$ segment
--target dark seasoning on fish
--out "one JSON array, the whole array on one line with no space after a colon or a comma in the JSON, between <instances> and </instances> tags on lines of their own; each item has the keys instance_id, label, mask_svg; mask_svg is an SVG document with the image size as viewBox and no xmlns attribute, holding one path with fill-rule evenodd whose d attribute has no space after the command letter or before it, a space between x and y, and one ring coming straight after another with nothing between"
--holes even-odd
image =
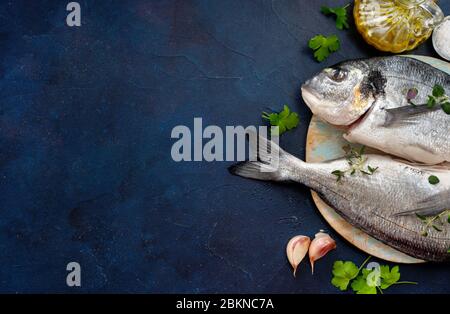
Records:
<instances>
[{"instance_id":1,"label":"dark seasoning on fish","mask_svg":"<svg viewBox=\"0 0 450 314\"><path fill-rule=\"evenodd\" d=\"M450 224L446 223L438 228L428 230L427 236L423 236L423 222L416 216L425 215L437 215L450 208L450 168L444 163L450 161L450 116L443 111L410 105L405 95L412 87L419 91L415 103L424 104L436 83L450 91L450 76L420 61L406 57L384 57L344 62L322 71L302 86L302 96L312 112L329 123L348 127L345 137L349 141L369 146L398 157L370 154L365 156L364 163L378 169L369 175L359 172L344 176L337 182L335 170L348 168L348 160L344 158L320 163L307 163L287 153L273 143L259 136L259 144L263 147L270 145L272 153L277 150L280 157L279 166L275 168L267 161L269 157L263 150L258 151L260 160L239 163L229 168L232 174L259 180L291 181L303 184L314 190L348 222L377 239L413 257L429 261L441 262L450 260ZM433 175L439 178L439 184L433 186L427 179ZM251 145L255 145L255 141L250 141ZM258 147L252 147L256 152Z\"/></svg>"}]
</instances>

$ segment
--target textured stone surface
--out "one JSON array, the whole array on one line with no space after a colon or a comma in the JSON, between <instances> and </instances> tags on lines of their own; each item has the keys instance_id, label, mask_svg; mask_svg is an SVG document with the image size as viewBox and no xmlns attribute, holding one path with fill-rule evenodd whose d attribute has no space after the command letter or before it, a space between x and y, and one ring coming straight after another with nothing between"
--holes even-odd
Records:
<instances>
[{"instance_id":1,"label":"textured stone surface","mask_svg":"<svg viewBox=\"0 0 450 314\"><path fill-rule=\"evenodd\" d=\"M302 82L323 67L345 59L381 55L364 43L354 29L342 32L335 29L333 20L319 13L321 4L342 4L349 1L302 1L298 0L118 1L82 1L82 28L67 28L64 1L1 1L0 9L0 292L280 292L297 293L338 292L330 283L332 262L337 259L363 261L366 256L335 235L339 248L317 263L315 275L311 276L307 263L301 265L297 279L293 280L284 252L286 241L295 234L313 235L317 230L329 228L315 209L308 188L251 181L228 175L226 162L174 163L170 156L172 127L179 124L192 126L194 117L203 117L204 124L229 125L261 125L260 113L268 108L279 109L285 102L300 113L301 126L283 135L281 146L303 158L306 132L311 113L300 98L299 89ZM450 292L448 266L442 265L401 266L403 279L420 281L419 286L395 286L390 291L410 293ZM321 64L314 62L306 41L318 33L328 34L337 33L342 39L342 49ZM82 288L72 289L65 286L65 265L76 260L82 265ZM429 41L413 53L436 56ZM444 11L450 14L450 3L440 1Z\"/></svg>"}]
</instances>

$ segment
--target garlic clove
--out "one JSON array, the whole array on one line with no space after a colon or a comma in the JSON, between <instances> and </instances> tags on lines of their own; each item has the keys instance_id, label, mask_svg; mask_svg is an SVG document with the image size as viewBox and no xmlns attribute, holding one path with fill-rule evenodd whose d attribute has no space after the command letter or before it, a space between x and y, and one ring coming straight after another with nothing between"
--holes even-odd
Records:
<instances>
[{"instance_id":1,"label":"garlic clove","mask_svg":"<svg viewBox=\"0 0 450 314\"><path fill-rule=\"evenodd\" d=\"M298 266L303 259L306 255L308 251L311 241L309 237L300 235L294 237L289 241L287 245L286 250L287 257L290 263L293 268L293 274L295 278L296 272Z\"/></svg>"},{"instance_id":2,"label":"garlic clove","mask_svg":"<svg viewBox=\"0 0 450 314\"><path fill-rule=\"evenodd\" d=\"M312 273L314 273L314 262L326 255L330 251L336 248L336 242L327 234L321 231L316 234L310 245L309 250L309 256L311 267Z\"/></svg>"}]
</instances>

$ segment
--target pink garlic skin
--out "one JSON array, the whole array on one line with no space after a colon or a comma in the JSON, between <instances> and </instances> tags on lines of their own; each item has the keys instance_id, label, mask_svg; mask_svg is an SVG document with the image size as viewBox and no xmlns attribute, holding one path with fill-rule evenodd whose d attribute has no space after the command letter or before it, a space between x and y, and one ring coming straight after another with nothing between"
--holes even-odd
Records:
<instances>
[{"instance_id":1,"label":"pink garlic skin","mask_svg":"<svg viewBox=\"0 0 450 314\"><path fill-rule=\"evenodd\" d=\"M327 234L322 232L318 232L315 236L310 245L309 250L309 257L311 266L312 274L314 273L314 262L326 255L330 251L336 248L336 242Z\"/></svg>"},{"instance_id":2,"label":"pink garlic skin","mask_svg":"<svg viewBox=\"0 0 450 314\"><path fill-rule=\"evenodd\" d=\"M293 274L295 278L296 272L298 266L303 259L306 255L308 251L311 241L309 237L301 235L293 237L287 244L286 251L287 257L290 263L293 268Z\"/></svg>"}]
</instances>

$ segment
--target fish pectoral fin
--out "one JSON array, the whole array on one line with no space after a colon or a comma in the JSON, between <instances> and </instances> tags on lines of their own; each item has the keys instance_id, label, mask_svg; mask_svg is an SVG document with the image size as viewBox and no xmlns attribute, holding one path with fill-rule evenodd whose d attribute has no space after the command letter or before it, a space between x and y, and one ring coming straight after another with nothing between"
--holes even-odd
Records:
<instances>
[{"instance_id":1,"label":"fish pectoral fin","mask_svg":"<svg viewBox=\"0 0 450 314\"><path fill-rule=\"evenodd\" d=\"M392 160L406 164L414 167L418 167L424 170L436 172L436 171L440 172L442 171L447 172L450 168L450 162L432 163L433 162L425 163L417 162L400 158L394 157L393 155Z\"/></svg>"},{"instance_id":2,"label":"fish pectoral fin","mask_svg":"<svg viewBox=\"0 0 450 314\"><path fill-rule=\"evenodd\" d=\"M439 109L439 106L435 106L432 108L430 108L426 105L410 105L394 108L388 109L384 109L386 113L386 118L384 124L381 126L387 127L418 123L420 121L419 117L424 114L428 114L432 111Z\"/></svg>"},{"instance_id":3,"label":"fish pectoral fin","mask_svg":"<svg viewBox=\"0 0 450 314\"><path fill-rule=\"evenodd\" d=\"M446 190L436 194L430 197L418 202L415 208L407 210L402 212L396 213L392 216L396 217L398 216L413 215L430 216L437 215L445 210L450 209L450 190Z\"/></svg>"},{"instance_id":4,"label":"fish pectoral fin","mask_svg":"<svg viewBox=\"0 0 450 314\"><path fill-rule=\"evenodd\" d=\"M427 208L418 208L410 210L409 210L393 214L392 216L395 217L412 215L429 216L437 215L438 214L444 210L445 209Z\"/></svg>"}]
</instances>

